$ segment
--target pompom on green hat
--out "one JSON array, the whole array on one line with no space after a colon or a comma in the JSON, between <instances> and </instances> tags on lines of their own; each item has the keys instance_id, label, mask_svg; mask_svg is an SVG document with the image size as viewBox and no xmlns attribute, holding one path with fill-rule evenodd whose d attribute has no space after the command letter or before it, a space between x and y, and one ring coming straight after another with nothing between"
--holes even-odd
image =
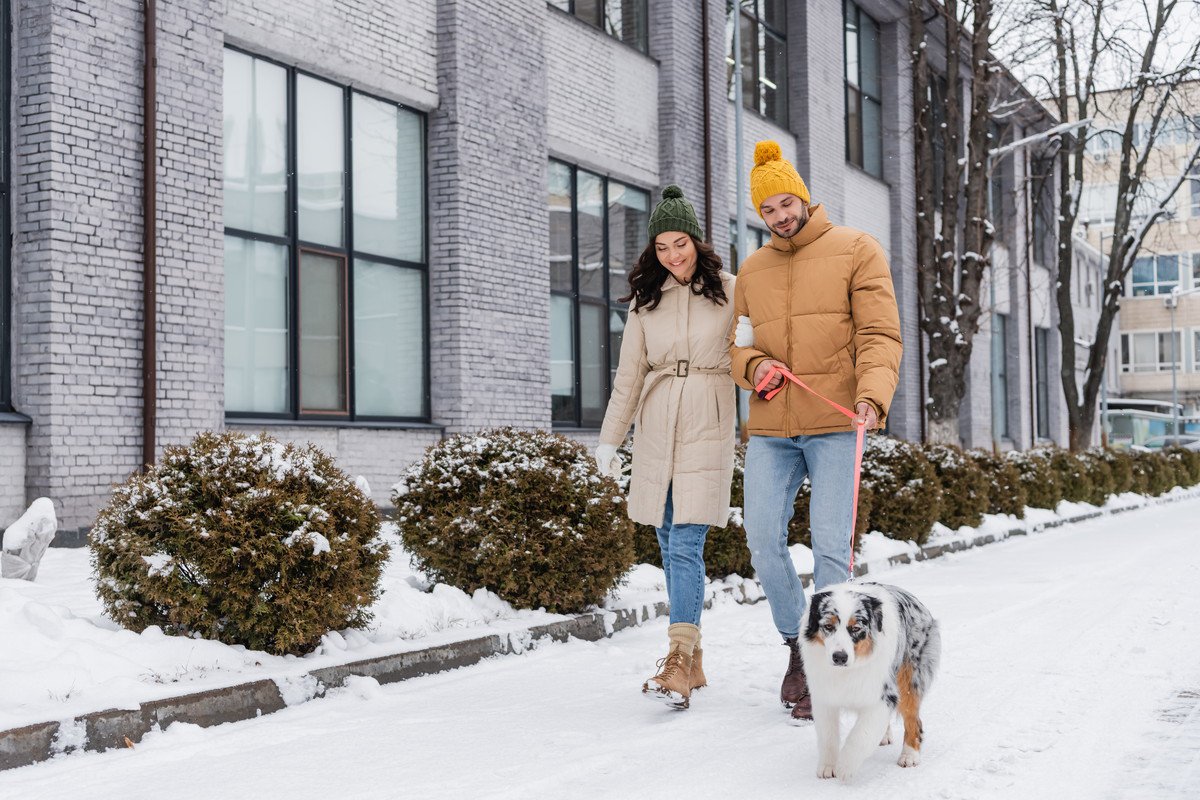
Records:
<instances>
[{"instance_id":1,"label":"pompom on green hat","mask_svg":"<svg viewBox=\"0 0 1200 800\"><path fill-rule=\"evenodd\" d=\"M654 208L649 219L648 232L651 239L664 232L678 231L686 233L699 241L704 241L704 235L698 223L696 214L692 204L685 199L682 190L679 186L673 184L665 187L662 192L662 199Z\"/></svg>"}]
</instances>

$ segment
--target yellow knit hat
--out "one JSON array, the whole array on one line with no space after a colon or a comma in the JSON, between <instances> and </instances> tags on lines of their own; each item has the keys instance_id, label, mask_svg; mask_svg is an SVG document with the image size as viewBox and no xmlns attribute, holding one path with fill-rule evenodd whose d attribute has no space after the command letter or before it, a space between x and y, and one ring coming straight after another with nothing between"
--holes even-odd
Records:
<instances>
[{"instance_id":1,"label":"yellow knit hat","mask_svg":"<svg viewBox=\"0 0 1200 800\"><path fill-rule=\"evenodd\" d=\"M779 144L771 139L757 142L755 149L755 167L751 170L750 181L752 201L756 210L762 216L760 206L765 199L779 193L793 194L806 202L810 202L810 194L805 184L791 163L783 158Z\"/></svg>"}]
</instances>

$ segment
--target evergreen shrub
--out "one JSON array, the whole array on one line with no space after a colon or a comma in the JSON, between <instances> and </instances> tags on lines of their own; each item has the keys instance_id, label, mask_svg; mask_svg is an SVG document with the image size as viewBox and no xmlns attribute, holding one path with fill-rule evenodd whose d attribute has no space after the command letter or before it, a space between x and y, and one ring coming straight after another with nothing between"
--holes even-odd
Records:
<instances>
[{"instance_id":1,"label":"evergreen shrub","mask_svg":"<svg viewBox=\"0 0 1200 800\"><path fill-rule=\"evenodd\" d=\"M1023 518L1028 500L1027 490L1021 479L1021 472L1012 461L985 450L971 450L966 453L980 468L988 482L988 501L986 513L1011 515L1017 518Z\"/></svg>"},{"instance_id":2,"label":"evergreen shrub","mask_svg":"<svg viewBox=\"0 0 1200 800\"><path fill-rule=\"evenodd\" d=\"M862 483L872 492L873 501L869 517L871 529L880 531L892 538L915 541L919 546L927 541L933 525L940 517L943 505L942 488L933 467L917 445L906 441L882 435L868 435L864 454Z\"/></svg>"},{"instance_id":3,"label":"evergreen shrub","mask_svg":"<svg viewBox=\"0 0 1200 800\"><path fill-rule=\"evenodd\" d=\"M1074 454L1087 474L1090 482L1091 487L1086 502L1098 506L1102 506L1107 502L1109 495L1116 493L1116 480L1113 468L1101 449L1090 449Z\"/></svg>"},{"instance_id":4,"label":"evergreen shrub","mask_svg":"<svg viewBox=\"0 0 1200 800\"><path fill-rule=\"evenodd\" d=\"M1057 448L1046 448L1042 450L1050 460L1050 465L1062 484L1062 499L1072 502L1083 503L1089 502L1094 498L1095 490L1085 462L1068 450Z\"/></svg>"},{"instance_id":5,"label":"evergreen shrub","mask_svg":"<svg viewBox=\"0 0 1200 800\"><path fill-rule=\"evenodd\" d=\"M154 625L171 634L200 636L275 654L302 654L315 648L327 631L366 626L388 549L380 537L380 519L374 503L317 447L281 443L268 435L200 433L189 445L168 447L160 462L116 487L110 502L99 514L88 541L100 600L111 619L136 633Z\"/></svg>"},{"instance_id":6,"label":"evergreen shrub","mask_svg":"<svg viewBox=\"0 0 1200 800\"><path fill-rule=\"evenodd\" d=\"M625 500L615 480L601 476L587 447L560 434L501 428L449 437L427 449L422 459L408 468L394 488L395 521L414 566L433 578L471 593L485 587L518 608L543 608L554 613L574 613L601 602L634 563L633 531L626 512Z\"/></svg>"},{"instance_id":7,"label":"evergreen shrub","mask_svg":"<svg viewBox=\"0 0 1200 800\"><path fill-rule=\"evenodd\" d=\"M953 530L963 526L976 527L982 522L982 515L988 512L991 487L989 480L977 462L955 445L932 443L924 445L924 453L932 465L943 489L943 508L939 521Z\"/></svg>"},{"instance_id":8,"label":"evergreen shrub","mask_svg":"<svg viewBox=\"0 0 1200 800\"><path fill-rule=\"evenodd\" d=\"M1026 504L1031 507L1038 508L1055 509L1063 497L1063 482L1052 462L1051 453L1048 449L1039 448L1023 451L1010 451L1004 457L1016 467L1020 474L1020 483L1024 487L1027 497Z\"/></svg>"}]
</instances>

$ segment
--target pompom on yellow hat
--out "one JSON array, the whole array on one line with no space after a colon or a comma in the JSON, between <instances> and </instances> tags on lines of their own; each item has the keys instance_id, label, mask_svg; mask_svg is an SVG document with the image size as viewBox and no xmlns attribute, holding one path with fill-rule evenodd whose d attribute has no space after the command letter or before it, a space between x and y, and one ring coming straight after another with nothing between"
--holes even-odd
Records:
<instances>
[{"instance_id":1,"label":"pompom on yellow hat","mask_svg":"<svg viewBox=\"0 0 1200 800\"><path fill-rule=\"evenodd\" d=\"M785 193L793 194L806 202L810 202L810 194L805 184L791 163L783 158L780 146L776 141L770 140L758 141L755 148L755 167L751 170L750 185L752 201L755 208L761 216L761 205L764 200L776 194Z\"/></svg>"}]
</instances>

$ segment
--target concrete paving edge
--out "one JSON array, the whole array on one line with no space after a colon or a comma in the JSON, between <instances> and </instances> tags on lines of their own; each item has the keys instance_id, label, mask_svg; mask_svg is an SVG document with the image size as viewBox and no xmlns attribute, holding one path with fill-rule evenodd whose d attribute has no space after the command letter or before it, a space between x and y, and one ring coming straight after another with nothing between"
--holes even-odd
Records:
<instances>
[{"instance_id":1,"label":"concrete paving edge","mask_svg":"<svg viewBox=\"0 0 1200 800\"><path fill-rule=\"evenodd\" d=\"M0 771L38 763L75 750L99 751L133 746L152 730L164 729L177 720L204 727L249 719L281 710L289 705L324 696L328 690L341 686L349 676L367 676L386 684L469 666L487 658L525 652L545 642L566 642L570 637L593 642L669 613L667 603L660 602L635 608L582 614L568 619L501 635L491 635L428 648L311 670L303 676L276 680L262 679L233 686L147 702L136 709L108 709L60 722L43 722L0 732ZM1100 510L943 544L925 546L915 553L892 556L879 568L926 560L1050 528L1200 496L1200 489L1195 488L1165 497L1149 498L1144 504L1107 510ZM722 586L716 590L739 603L757 603L764 598L756 581L748 579L741 584ZM857 565L856 576L870 573L870 564ZM800 576L806 586L811 583L811 575ZM754 585L756 591L746 592L746 584Z\"/></svg>"}]
</instances>

